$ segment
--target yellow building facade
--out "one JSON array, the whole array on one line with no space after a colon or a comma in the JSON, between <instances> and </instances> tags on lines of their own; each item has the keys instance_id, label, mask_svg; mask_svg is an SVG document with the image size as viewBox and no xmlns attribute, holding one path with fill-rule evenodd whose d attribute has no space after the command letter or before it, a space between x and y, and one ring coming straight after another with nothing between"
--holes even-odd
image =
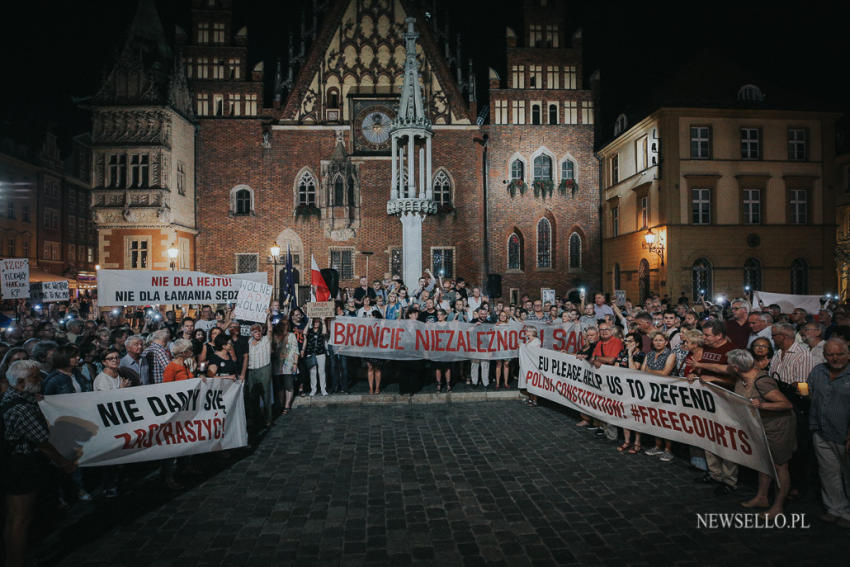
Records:
<instances>
[{"instance_id":1,"label":"yellow building facade","mask_svg":"<svg viewBox=\"0 0 850 567\"><path fill-rule=\"evenodd\" d=\"M771 292L815 294L837 291L834 262L835 216L834 125L837 115L827 113L750 108L684 108L662 107L629 128L621 115L612 141L599 151L603 172L603 279L605 291L624 290L631 301L641 301L652 292L676 299L682 292L692 301L705 289L706 296L744 296L747 287Z\"/></svg>"}]
</instances>

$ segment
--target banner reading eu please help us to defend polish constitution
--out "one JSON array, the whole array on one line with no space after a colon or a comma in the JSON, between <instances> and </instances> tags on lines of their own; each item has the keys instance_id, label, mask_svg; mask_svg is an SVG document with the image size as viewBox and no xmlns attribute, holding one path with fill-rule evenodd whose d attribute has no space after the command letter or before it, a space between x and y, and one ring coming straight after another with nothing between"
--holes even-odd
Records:
<instances>
[{"instance_id":1,"label":"banner reading eu please help us to defend polish constitution","mask_svg":"<svg viewBox=\"0 0 850 567\"><path fill-rule=\"evenodd\" d=\"M330 324L330 340L335 353L358 357L404 360L420 360L453 361L475 359L485 360L514 358L518 356L518 349L525 341L524 326L535 326L544 346L560 351L575 352L583 346L579 323L568 325L526 321L521 323L515 322L501 325L464 323L453 321L425 323L414 320L390 320L369 318L337 317Z\"/></svg>"},{"instance_id":2,"label":"banner reading eu please help us to defend polish constitution","mask_svg":"<svg viewBox=\"0 0 850 567\"><path fill-rule=\"evenodd\" d=\"M195 379L106 391L45 396L39 405L50 426L50 441L65 457L77 461L80 466L96 466L164 459L236 448L248 445L242 382L225 379L209 378L205 380Z\"/></svg>"},{"instance_id":3,"label":"banner reading eu please help us to defend polish constitution","mask_svg":"<svg viewBox=\"0 0 850 567\"><path fill-rule=\"evenodd\" d=\"M573 356L525 344L520 350L520 373L526 378L528 392L579 411L612 425L701 448L725 459L770 475L775 475L772 461L762 423L757 411L745 398L724 389L617 367L604 365L597 369L589 363Z\"/></svg>"}]
</instances>

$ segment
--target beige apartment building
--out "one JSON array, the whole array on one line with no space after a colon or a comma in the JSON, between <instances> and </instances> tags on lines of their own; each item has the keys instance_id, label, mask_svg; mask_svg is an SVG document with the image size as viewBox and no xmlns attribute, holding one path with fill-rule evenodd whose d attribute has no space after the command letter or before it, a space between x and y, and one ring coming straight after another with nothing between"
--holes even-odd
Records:
<instances>
[{"instance_id":1,"label":"beige apartment building","mask_svg":"<svg viewBox=\"0 0 850 567\"><path fill-rule=\"evenodd\" d=\"M783 293L819 294L837 291L834 260L836 171L834 146L836 114L814 111L784 110L759 104L765 99L757 85L743 85L729 105L710 108L663 106L630 127L624 114L617 119L614 139L598 152L602 161L603 277L605 291L624 290L632 301L643 300L651 291L675 299L683 293L693 301L703 289L708 297L722 294L729 297L745 295L746 288Z\"/></svg>"}]
</instances>

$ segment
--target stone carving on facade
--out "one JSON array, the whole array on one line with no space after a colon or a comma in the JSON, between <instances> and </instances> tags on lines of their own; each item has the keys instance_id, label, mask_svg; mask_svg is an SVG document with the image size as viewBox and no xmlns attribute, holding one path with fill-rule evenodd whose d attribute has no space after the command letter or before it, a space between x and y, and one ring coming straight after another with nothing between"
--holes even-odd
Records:
<instances>
[{"instance_id":1,"label":"stone carving on facade","mask_svg":"<svg viewBox=\"0 0 850 567\"><path fill-rule=\"evenodd\" d=\"M99 144L121 142L131 142L152 143L170 145L171 129L169 115L165 111L152 109L144 110L112 110L98 111L94 117L93 141Z\"/></svg>"}]
</instances>

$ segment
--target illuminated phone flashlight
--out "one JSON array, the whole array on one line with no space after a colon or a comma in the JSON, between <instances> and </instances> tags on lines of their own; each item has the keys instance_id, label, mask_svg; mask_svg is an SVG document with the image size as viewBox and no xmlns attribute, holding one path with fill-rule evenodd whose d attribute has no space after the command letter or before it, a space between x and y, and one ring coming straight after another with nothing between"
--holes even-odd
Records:
<instances>
[{"instance_id":1,"label":"illuminated phone flashlight","mask_svg":"<svg viewBox=\"0 0 850 567\"><path fill-rule=\"evenodd\" d=\"M725 299L723 295L718 295L717 297L716 295L715 302L718 303L722 303L724 300Z\"/></svg>"},{"instance_id":2,"label":"illuminated phone flashlight","mask_svg":"<svg viewBox=\"0 0 850 567\"><path fill-rule=\"evenodd\" d=\"M40 304L36 304L35 306L34 304L34 310L39 311L43 310L42 309L42 306Z\"/></svg>"},{"instance_id":3,"label":"illuminated phone flashlight","mask_svg":"<svg viewBox=\"0 0 850 567\"><path fill-rule=\"evenodd\" d=\"M701 291L700 289L700 293L701 295L705 295L706 292L703 288Z\"/></svg>"},{"instance_id":4,"label":"illuminated phone flashlight","mask_svg":"<svg viewBox=\"0 0 850 567\"><path fill-rule=\"evenodd\" d=\"M749 292L751 288L750 287L749 285L746 285L744 289L745 289L745 291Z\"/></svg>"},{"instance_id":5,"label":"illuminated phone flashlight","mask_svg":"<svg viewBox=\"0 0 850 567\"><path fill-rule=\"evenodd\" d=\"M584 287L583 287L579 290L582 295L583 295L587 292L586 291Z\"/></svg>"},{"instance_id":6,"label":"illuminated phone flashlight","mask_svg":"<svg viewBox=\"0 0 850 567\"><path fill-rule=\"evenodd\" d=\"M156 314L154 317L155 320L161 320L161 316L160 314Z\"/></svg>"},{"instance_id":7,"label":"illuminated phone flashlight","mask_svg":"<svg viewBox=\"0 0 850 567\"><path fill-rule=\"evenodd\" d=\"M153 310L152 309L148 309L146 313L147 316L150 316L153 312Z\"/></svg>"},{"instance_id":8,"label":"illuminated phone flashlight","mask_svg":"<svg viewBox=\"0 0 850 567\"><path fill-rule=\"evenodd\" d=\"M112 310L112 314L114 315L118 315L120 312L121 311L117 308L115 308Z\"/></svg>"}]
</instances>

